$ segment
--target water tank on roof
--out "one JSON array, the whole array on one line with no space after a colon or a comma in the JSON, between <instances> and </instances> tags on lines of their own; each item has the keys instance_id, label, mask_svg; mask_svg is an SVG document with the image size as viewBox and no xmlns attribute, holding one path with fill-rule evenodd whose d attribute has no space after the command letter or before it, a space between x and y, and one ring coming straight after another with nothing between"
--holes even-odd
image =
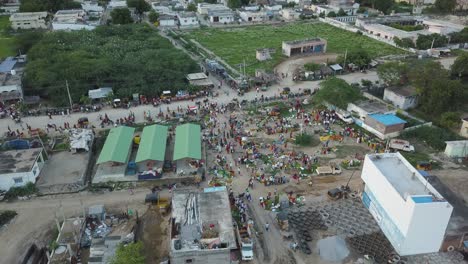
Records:
<instances>
[{"instance_id":1,"label":"water tank on roof","mask_svg":"<svg viewBox=\"0 0 468 264\"><path fill-rule=\"evenodd\" d=\"M16 70L11 70L11 75L16 75Z\"/></svg>"}]
</instances>

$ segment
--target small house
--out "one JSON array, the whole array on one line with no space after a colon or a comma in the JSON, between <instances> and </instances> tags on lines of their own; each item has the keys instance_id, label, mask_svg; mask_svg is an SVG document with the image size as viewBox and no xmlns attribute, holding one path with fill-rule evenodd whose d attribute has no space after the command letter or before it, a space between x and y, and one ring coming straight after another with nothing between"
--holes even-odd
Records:
<instances>
[{"instance_id":1,"label":"small house","mask_svg":"<svg viewBox=\"0 0 468 264\"><path fill-rule=\"evenodd\" d=\"M228 9L224 9L226 10L219 10L209 11L208 14L209 19L210 23L217 23L226 24L233 23L235 15L234 12Z\"/></svg>"},{"instance_id":2,"label":"small house","mask_svg":"<svg viewBox=\"0 0 468 264\"><path fill-rule=\"evenodd\" d=\"M159 20L159 25L162 27L175 27L177 25L176 18L177 18L176 16L168 15L160 15Z\"/></svg>"},{"instance_id":3,"label":"small house","mask_svg":"<svg viewBox=\"0 0 468 264\"><path fill-rule=\"evenodd\" d=\"M84 29L88 30L92 30L96 27L88 24L86 20L86 12L81 9L77 10L61 10L57 11L52 22L52 26L53 30L79 30Z\"/></svg>"},{"instance_id":4,"label":"small house","mask_svg":"<svg viewBox=\"0 0 468 264\"><path fill-rule=\"evenodd\" d=\"M389 101L396 107L405 110L416 107L418 103L418 96L414 87L408 86L404 86L406 87L394 87L386 88L384 92L384 96L383 99L387 101Z\"/></svg>"},{"instance_id":5,"label":"small house","mask_svg":"<svg viewBox=\"0 0 468 264\"><path fill-rule=\"evenodd\" d=\"M248 22L261 22L268 19L266 12L262 11L255 11L243 10L239 12L239 15L243 21Z\"/></svg>"},{"instance_id":6,"label":"small house","mask_svg":"<svg viewBox=\"0 0 468 264\"><path fill-rule=\"evenodd\" d=\"M103 99L107 97L113 93L113 91L111 87L101 87L101 88L89 90L88 93L88 97L93 100L99 100Z\"/></svg>"},{"instance_id":7,"label":"small house","mask_svg":"<svg viewBox=\"0 0 468 264\"><path fill-rule=\"evenodd\" d=\"M8 190L12 187L19 187L24 186L28 183L35 183L45 163L45 161L42 148L33 148L29 149L19 149L0 152L0 160L2 161L0 167L0 190Z\"/></svg>"},{"instance_id":8,"label":"small house","mask_svg":"<svg viewBox=\"0 0 468 264\"><path fill-rule=\"evenodd\" d=\"M381 139L386 139L391 137L398 136L400 132L404 129L404 127L407 122L393 114L369 114L364 121L364 128L370 132L374 134Z\"/></svg>"},{"instance_id":9,"label":"small house","mask_svg":"<svg viewBox=\"0 0 468 264\"><path fill-rule=\"evenodd\" d=\"M294 9L283 9L280 11L279 12L284 20L290 20L288 21L299 19L301 13L297 11Z\"/></svg>"},{"instance_id":10,"label":"small house","mask_svg":"<svg viewBox=\"0 0 468 264\"><path fill-rule=\"evenodd\" d=\"M199 24L198 18L194 12L182 12L184 13L179 13L177 14L178 24L182 27L198 26Z\"/></svg>"},{"instance_id":11,"label":"small house","mask_svg":"<svg viewBox=\"0 0 468 264\"><path fill-rule=\"evenodd\" d=\"M256 58L258 61L262 61L269 60L273 57L271 57L270 49L266 48L262 48L264 49L257 49L256 52Z\"/></svg>"},{"instance_id":12,"label":"small house","mask_svg":"<svg viewBox=\"0 0 468 264\"><path fill-rule=\"evenodd\" d=\"M444 152L448 157L453 158L464 158L468 157L468 140L459 140L457 141L446 141L446 147Z\"/></svg>"},{"instance_id":13,"label":"small house","mask_svg":"<svg viewBox=\"0 0 468 264\"><path fill-rule=\"evenodd\" d=\"M285 56L289 57L297 55L320 54L326 53L327 41L321 38L312 38L308 39L291 41L282 41L282 51Z\"/></svg>"}]
</instances>

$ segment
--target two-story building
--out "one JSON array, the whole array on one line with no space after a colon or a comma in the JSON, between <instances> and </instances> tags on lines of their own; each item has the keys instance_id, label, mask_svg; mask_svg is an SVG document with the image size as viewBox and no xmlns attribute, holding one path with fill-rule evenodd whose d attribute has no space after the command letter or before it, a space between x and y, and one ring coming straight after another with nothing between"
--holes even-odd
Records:
<instances>
[{"instance_id":1,"label":"two-story building","mask_svg":"<svg viewBox=\"0 0 468 264\"><path fill-rule=\"evenodd\" d=\"M9 19L11 23L11 27L15 30L22 29L45 29L48 27L47 24L47 12L26 12L22 13L15 13L11 15Z\"/></svg>"},{"instance_id":2,"label":"two-story building","mask_svg":"<svg viewBox=\"0 0 468 264\"><path fill-rule=\"evenodd\" d=\"M177 14L178 24L182 27L189 27L198 26L199 24L198 18L196 14L193 12L182 12Z\"/></svg>"},{"instance_id":3,"label":"two-story building","mask_svg":"<svg viewBox=\"0 0 468 264\"><path fill-rule=\"evenodd\" d=\"M362 202L366 206L397 253L402 256L438 252L442 244L453 208L444 198L400 153L369 154L365 158L361 177L365 185L362 197Z\"/></svg>"}]
</instances>

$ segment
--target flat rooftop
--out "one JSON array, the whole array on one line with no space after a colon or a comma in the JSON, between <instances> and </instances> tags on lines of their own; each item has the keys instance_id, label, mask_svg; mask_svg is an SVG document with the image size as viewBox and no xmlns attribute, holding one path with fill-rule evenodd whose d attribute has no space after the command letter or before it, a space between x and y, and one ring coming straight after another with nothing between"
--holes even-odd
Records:
<instances>
[{"instance_id":1,"label":"flat rooftop","mask_svg":"<svg viewBox=\"0 0 468 264\"><path fill-rule=\"evenodd\" d=\"M358 107L364 110L368 113L370 114L375 113L383 113L388 112L388 106L383 103L379 101L375 100L363 100L365 101L360 101L354 104Z\"/></svg>"},{"instance_id":2,"label":"flat rooftop","mask_svg":"<svg viewBox=\"0 0 468 264\"><path fill-rule=\"evenodd\" d=\"M232 249L237 248L234 234L232 218L227 190L224 188L218 188L220 189L215 189L211 192L200 192L196 190L188 189L178 189L173 192L172 201L172 216L175 220L175 224L180 224L182 227L190 224L199 226L209 224L216 224L218 228L219 237L222 243L228 243L228 247ZM197 219L186 213L189 201L194 201L195 210L198 211ZM186 243L182 242L182 249L190 250L197 249L192 247L186 247ZM191 238L189 237L184 241L190 243ZM182 231L181 240L184 240L184 235Z\"/></svg>"},{"instance_id":3,"label":"flat rooftop","mask_svg":"<svg viewBox=\"0 0 468 264\"><path fill-rule=\"evenodd\" d=\"M28 149L12 150L0 152L0 174L4 174L25 172L29 172L32 168L43 148L34 148L32 149Z\"/></svg>"},{"instance_id":4,"label":"flat rooftop","mask_svg":"<svg viewBox=\"0 0 468 264\"><path fill-rule=\"evenodd\" d=\"M288 41L283 41L284 44L291 45L297 45L311 43L315 43L320 42L318 43L327 42L323 39L319 38L311 38L307 39L298 40Z\"/></svg>"},{"instance_id":5,"label":"flat rooftop","mask_svg":"<svg viewBox=\"0 0 468 264\"><path fill-rule=\"evenodd\" d=\"M398 153L392 153L374 154L368 155L369 158L377 168L386 178L405 201L407 196L420 195L432 195L439 199L444 199L432 186L401 154L397 152Z\"/></svg>"}]
</instances>

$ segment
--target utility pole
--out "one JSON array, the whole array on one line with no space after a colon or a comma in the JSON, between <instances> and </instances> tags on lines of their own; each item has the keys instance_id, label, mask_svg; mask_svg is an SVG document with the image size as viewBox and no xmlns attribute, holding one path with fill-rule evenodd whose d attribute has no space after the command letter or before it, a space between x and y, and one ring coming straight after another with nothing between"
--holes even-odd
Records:
<instances>
[{"instance_id":1,"label":"utility pole","mask_svg":"<svg viewBox=\"0 0 468 264\"><path fill-rule=\"evenodd\" d=\"M343 65L343 69L346 69L346 64L347 54L347 50L346 48L345 53Z\"/></svg>"},{"instance_id":2,"label":"utility pole","mask_svg":"<svg viewBox=\"0 0 468 264\"><path fill-rule=\"evenodd\" d=\"M431 51L433 49L434 41L435 43L435 38L433 38L431 45Z\"/></svg>"},{"instance_id":3,"label":"utility pole","mask_svg":"<svg viewBox=\"0 0 468 264\"><path fill-rule=\"evenodd\" d=\"M72 104L72 99L70 94L68 80L66 80L66 87L69 99L70 107L70 111L71 111L73 107Z\"/></svg>"}]
</instances>

